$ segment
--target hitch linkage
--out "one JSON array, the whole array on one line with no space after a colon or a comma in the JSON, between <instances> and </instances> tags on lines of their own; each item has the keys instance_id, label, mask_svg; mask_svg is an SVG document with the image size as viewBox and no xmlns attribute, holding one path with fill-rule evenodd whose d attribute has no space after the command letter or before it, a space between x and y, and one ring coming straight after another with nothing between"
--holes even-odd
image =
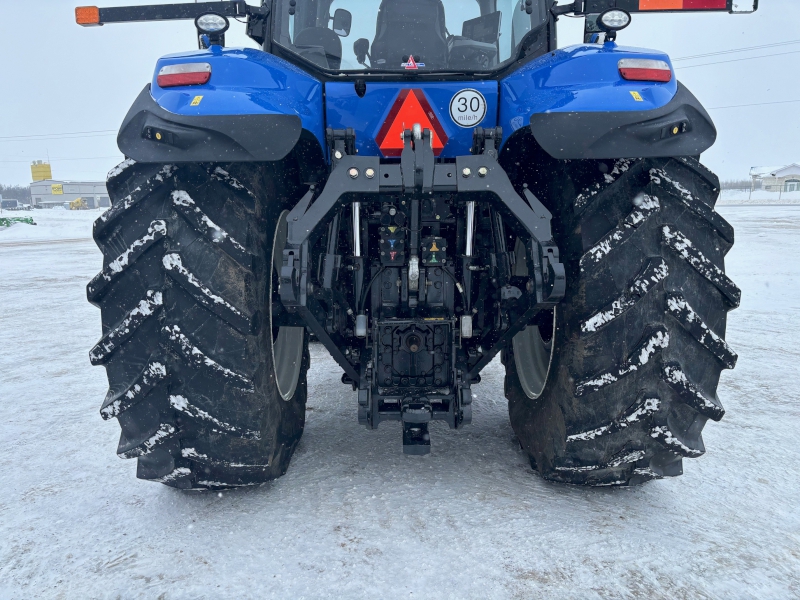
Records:
<instances>
[{"instance_id":1,"label":"hitch linkage","mask_svg":"<svg viewBox=\"0 0 800 600\"><path fill-rule=\"evenodd\" d=\"M472 421L472 384L480 380L479 372L542 309L552 308L565 294L565 274L550 229L551 214L526 187L521 198L496 158L503 131L499 128L475 128L471 155L457 157L454 162L437 162L433 152L430 131L416 126L403 132L404 145L399 162L384 163L377 157L356 155L354 131L328 129L326 134L331 160L331 174L322 189L313 185L287 216L288 229L280 277L280 298L287 311L301 317L344 370L343 379L358 391L358 421L374 429L384 420L401 420L404 425L404 448L407 453L422 454L430 451L429 421L445 420L451 428L459 428ZM466 246L458 274L443 265L436 268L460 289L464 311L459 319L452 310L441 317L415 318L414 307L426 292L419 282L426 245L420 237L420 200L445 197L466 216ZM374 255L368 260L369 224L361 204L377 205L389 198L402 198L408 218L407 262L391 271L398 274L397 285L412 317L388 317L373 313L385 266L378 265ZM478 329L479 338L471 340L469 353L463 343L473 335L471 305L473 268L497 269L498 301L505 307L500 326ZM474 266L474 237L476 202L491 206L492 238L499 250L491 256L494 267ZM511 285L512 257L505 250L504 219L512 218L526 241L527 286ZM347 268L353 270L353 299L349 305L335 284L345 261L340 254L339 234L352 226L352 256L347 258ZM415 348L421 343L427 344L407 376L402 368L407 346ZM318 265L312 265L311 248L327 232L328 238ZM429 360L440 366L435 377L420 372L419 362ZM348 315L332 318L320 303L337 306ZM366 301L375 280L379 288L374 287L372 308ZM429 263L425 269L429 278L435 269ZM314 272L320 285L311 285ZM445 240L435 235L424 240Z\"/></svg>"}]
</instances>

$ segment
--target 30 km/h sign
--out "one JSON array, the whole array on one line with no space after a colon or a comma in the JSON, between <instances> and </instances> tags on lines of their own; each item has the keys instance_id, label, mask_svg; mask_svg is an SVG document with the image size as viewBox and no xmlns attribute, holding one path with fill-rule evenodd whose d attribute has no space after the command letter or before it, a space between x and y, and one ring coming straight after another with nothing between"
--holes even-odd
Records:
<instances>
[{"instance_id":1,"label":"30 km/h sign","mask_svg":"<svg viewBox=\"0 0 800 600\"><path fill-rule=\"evenodd\" d=\"M453 121L461 127L468 128L476 126L486 117L487 107L486 101L483 95L475 89L464 89L455 94L450 103L450 114Z\"/></svg>"}]
</instances>

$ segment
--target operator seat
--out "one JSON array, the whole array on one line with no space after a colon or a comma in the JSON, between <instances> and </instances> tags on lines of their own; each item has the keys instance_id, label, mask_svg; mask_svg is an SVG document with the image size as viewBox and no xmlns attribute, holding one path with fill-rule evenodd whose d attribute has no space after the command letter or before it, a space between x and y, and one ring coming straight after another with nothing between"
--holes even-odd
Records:
<instances>
[{"instance_id":1,"label":"operator seat","mask_svg":"<svg viewBox=\"0 0 800 600\"><path fill-rule=\"evenodd\" d=\"M342 44L339 35L330 29L319 27L311 27L302 30L295 36L294 43L295 47L302 51L299 53L306 58L325 68L337 70L340 68L342 56ZM323 49L325 57L322 57L322 52L307 52L314 49Z\"/></svg>"},{"instance_id":2,"label":"operator seat","mask_svg":"<svg viewBox=\"0 0 800 600\"><path fill-rule=\"evenodd\" d=\"M412 55L420 62L425 62L425 68L447 68L447 38L444 7L441 0L382 0L377 17L375 38L372 44L371 55L372 66L378 68L399 69L408 56Z\"/></svg>"}]
</instances>

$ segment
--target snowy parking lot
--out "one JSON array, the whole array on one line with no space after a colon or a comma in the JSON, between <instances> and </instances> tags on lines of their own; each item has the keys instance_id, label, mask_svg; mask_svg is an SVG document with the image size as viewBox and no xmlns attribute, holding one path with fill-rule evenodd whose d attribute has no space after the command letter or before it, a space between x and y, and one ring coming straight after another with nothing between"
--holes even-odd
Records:
<instances>
[{"instance_id":1,"label":"snowy parking lot","mask_svg":"<svg viewBox=\"0 0 800 600\"><path fill-rule=\"evenodd\" d=\"M532 471L514 439L507 416L501 364L491 364L476 391L474 424L457 432L433 425L431 456L403 457L400 427L390 423L373 432L357 424L355 395L339 382L340 372L321 346L312 346L307 428L287 475L259 488L217 494L184 492L135 479L136 463L115 456L119 430L116 422L104 422L97 413L107 389L104 369L90 367L87 353L100 336L100 312L85 301L85 285L101 267L101 256L91 239L91 222L98 212L35 211L36 227L20 224L0 231L0 598L758 598L775 599L800 597L800 403L797 390L800 355L800 206L723 206L720 211L736 228L737 244L727 258L728 273L743 290L742 306L729 317L728 342L740 354L737 369L723 374L719 395L728 412L721 423L709 422L704 435L707 455L684 463L686 475L631 489L586 489L546 483Z\"/></svg>"}]
</instances>

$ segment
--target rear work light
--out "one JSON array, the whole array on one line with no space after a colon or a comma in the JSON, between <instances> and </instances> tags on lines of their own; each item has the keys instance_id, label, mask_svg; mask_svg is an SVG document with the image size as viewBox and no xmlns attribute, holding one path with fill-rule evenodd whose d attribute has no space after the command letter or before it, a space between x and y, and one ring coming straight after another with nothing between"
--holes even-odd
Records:
<instances>
[{"instance_id":1,"label":"rear work light","mask_svg":"<svg viewBox=\"0 0 800 600\"><path fill-rule=\"evenodd\" d=\"M100 25L100 11L98 7L94 6L86 6L84 7L78 7L75 9L76 19L76 23L83 26L96 26Z\"/></svg>"},{"instance_id":2,"label":"rear work light","mask_svg":"<svg viewBox=\"0 0 800 600\"><path fill-rule=\"evenodd\" d=\"M184 64L168 65L161 68L157 77L157 82L158 86L164 88L181 86L202 85L208 83L211 77L211 65L208 63L188 63Z\"/></svg>"},{"instance_id":3,"label":"rear work light","mask_svg":"<svg viewBox=\"0 0 800 600\"><path fill-rule=\"evenodd\" d=\"M636 81L669 82L672 78L672 71L668 63L664 61L648 59L624 59L619 61L618 67L620 74L625 80Z\"/></svg>"}]
</instances>

